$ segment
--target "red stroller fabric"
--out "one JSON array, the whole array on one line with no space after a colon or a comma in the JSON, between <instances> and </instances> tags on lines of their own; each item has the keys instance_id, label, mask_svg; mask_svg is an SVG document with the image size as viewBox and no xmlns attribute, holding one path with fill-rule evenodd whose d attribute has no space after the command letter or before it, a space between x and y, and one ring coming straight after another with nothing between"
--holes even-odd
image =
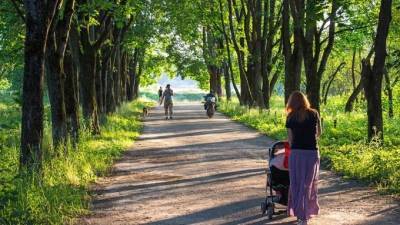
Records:
<instances>
[{"instance_id":1,"label":"red stroller fabric","mask_svg":"<svg viewBox=\"0 0 400 225\"><path fill-rule=\"evenodd\" d=\"M285 142L284 144L285 150L284 155L285 153L284 160L284 168L288 168L289 166L289 162L290 150L290 146L288 142Z\"/></svg>"}]
</instances>

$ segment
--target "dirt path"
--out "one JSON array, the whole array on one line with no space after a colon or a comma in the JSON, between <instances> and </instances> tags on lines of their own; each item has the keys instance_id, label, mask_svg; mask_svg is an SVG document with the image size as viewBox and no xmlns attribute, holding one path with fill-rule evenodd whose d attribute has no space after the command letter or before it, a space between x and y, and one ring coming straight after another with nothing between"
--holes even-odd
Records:
<instances>
[{"instance_id":1,"label":"dirt path","mask_svg":"<svg viewBox=\"0 0 400 225\"><path fill-rule=\"evenodd\" d=\"M145 128L141 137L122 159L115 164L111 176L99 180L94 189L93 214L80 222L86 224L218 224L295 224L295 219L281 215L270 221L265 217L260 217L260 204L265 195L265 186L266 148L272 140L242 125L231 121L220 114L212 119L207 119L201 106L182 105L175 107L176 114L174 120L165 121L160 108L153 110L145 123ZM355 182L343 181L328 171L321 171L319 190L320 195L321 215L312 220L311 224L320 225L339 225L343 224L366 225L400 224L400 211L399 203L387 197L381 196L371 189L363 187Z\"/></svg>"}]
</instances>

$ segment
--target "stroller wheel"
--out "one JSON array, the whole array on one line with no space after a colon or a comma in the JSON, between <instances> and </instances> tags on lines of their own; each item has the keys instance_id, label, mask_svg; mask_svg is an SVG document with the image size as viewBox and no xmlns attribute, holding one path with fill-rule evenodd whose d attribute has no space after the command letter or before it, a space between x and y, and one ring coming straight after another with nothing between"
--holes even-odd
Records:
<instances>
[{"instance_id":1,"label":"stroller wheel","mask_svg":"<svg viewBox=\"0 0 400 225\"><path fill-rule=\"evenodd\" d=\"M265 215L265 214L267 210L267 204L264 202L261 203L261 208L262 216Z\"/></svg>"},{"instance_id":2,"label":"stroller wheel","mask_svg":"<svg viewBox=\"0 0 400 225\"><path fill-rule=\"evenodd\" d=\"M272 220L271 219L273 218L274 212L274 205L275 204L271 203L269 205L268 203L267 209L267 213L268 219Z\"/></svg>"}]
</instances>

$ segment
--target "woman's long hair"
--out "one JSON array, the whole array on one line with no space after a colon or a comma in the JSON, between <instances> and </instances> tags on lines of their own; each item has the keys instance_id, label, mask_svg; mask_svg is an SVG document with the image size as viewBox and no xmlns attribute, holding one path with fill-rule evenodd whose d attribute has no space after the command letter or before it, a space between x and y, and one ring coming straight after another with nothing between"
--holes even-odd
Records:
<instances>
[{"instance_id":1,"label":"woman's long hair","mask_svg":"<svg viewBox=\"0 0 400 225\"><path fill-rule=\"evenodd\" d=\"M310 104L307 98L302 92L298 91L294 91L290 96L287 103L286 107L286 111L288 115L288 117L291 117L300 122L304 121L308 116L310 111L315 113L315 110L311 109Z\"/></svg>"}]
</instances>

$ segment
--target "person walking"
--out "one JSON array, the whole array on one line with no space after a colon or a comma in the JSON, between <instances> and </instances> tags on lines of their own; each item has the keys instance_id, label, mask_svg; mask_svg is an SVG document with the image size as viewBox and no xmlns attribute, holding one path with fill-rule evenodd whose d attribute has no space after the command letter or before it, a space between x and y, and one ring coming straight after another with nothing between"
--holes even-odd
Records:
<instances>
[{"instance_id":1,"label":"person walking","mask_svg":"<svg viewBox=\"0 0 400 225\"><path fill-rule=\"evenodd\" d=\"M168 83L163 93L160 101L160 105L164 102L165 115L167 120L170 119L172 119L173 109L173 103L172 96L174 95L173 91L170 87L170 83L169 85Z\"/></svg>"},{"instance_id":2,"label":"person walking","mask_svg":"<svg viewBox=\"0 0 400 225\"><path fill-rule=\"evenodd\" d=\"M161 102L162 93L163 95L163 90L161 86L160 87L158 91L159 102L160 100Z\"/></svg>"},{"instance_id":3,"label":"person walking","mask_svg":"<svg viewBox=\"0 0 400 225\"><path fill-rule=\"evenodd\" d=\"M322 133L319 112L310 107L310 103L305 95L299 91L295 91L289 97L286 108L287 115L286 124L288 135L288 139L291 149L291 153L289 159L289 168L290 184L289 191L288 214L292 216L296 216L298 220L297 225L307 225L310 218L319 214L319 208L317 190L317 185L319 174L320 158L317 140Z\"/></svg>"}]
</instances>

